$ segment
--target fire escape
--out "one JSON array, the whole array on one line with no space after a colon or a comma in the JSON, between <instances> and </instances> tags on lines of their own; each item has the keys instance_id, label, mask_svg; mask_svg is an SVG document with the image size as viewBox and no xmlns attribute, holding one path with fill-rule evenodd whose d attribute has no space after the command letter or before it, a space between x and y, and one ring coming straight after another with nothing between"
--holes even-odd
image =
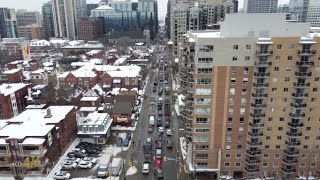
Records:
<instances>
[{"instance_id":1,"label":"fire escape","mask_svg":"<svg viewBox=\"0 0 320 180\"><path fill-rule=\"evenodd\" d=\"M284 153L284 157L282 160L282 166L281 170L284 174L284 177L290 179L295 177L293 177L296 172L296 168L298 164L299 148L301 144L300 137L302 136L302 132L300 130L303 126L303 119L305 115L304 109L307 105L306 101L308 96L307 90L310 85L308 82L308 78L313 74L310 69L314 64L314 62L310 60L310 57L316 54L316 50L311 50L311 44L309 43L300 42L302 49L298 50L298 56L300 56L299 60L296 63L295 80L293 83L293 92L291 96L292 100L290 104L289 120L288 125L288 129L286 133L287 137L285 142L286 146Z\"/></svg>"},{"instance_id":2,"label":"fire escape","mask_svg":"<svg viewBox=\"0 0 320 180\"><path fill-rule=\"evenodd\" d=\"M181 94L185 96L184 100L183 98L184 106L180 106L180 111L183 123L185 128L185 132L186 138L189 142L192 141L192 134L193 112L193 97L194 91L193 87L194 83L193 75L194 71L194 43L191 43L186 41L181 44L180 51L180 84Z\"/></svg>"},{"instance_id":3,"label":"fire escape","mask_svg":"<svg viewBox=\"0 0 320 180\"><path fill-rule=\"evenodd\" d=\"M270 67L272 63L270 57L274 52L270 50L272 42L270 41L265 42L261 43L257 42L258 46L260 49L256 51L257 61L255 62L253 86L251 98L250 121L249 119L248 137L246 155L246 160L245 158L246 165L244 169L246 173L248 178L255 177L258 172L259 174L260 159L261 151L260 146L263 144L261 139L263 135L262 131L264 126L263 120L265 116L266 99L268 95L267 93L267 89L269 85L267 81L270 74Z\"/></svg>"}]
</instances>

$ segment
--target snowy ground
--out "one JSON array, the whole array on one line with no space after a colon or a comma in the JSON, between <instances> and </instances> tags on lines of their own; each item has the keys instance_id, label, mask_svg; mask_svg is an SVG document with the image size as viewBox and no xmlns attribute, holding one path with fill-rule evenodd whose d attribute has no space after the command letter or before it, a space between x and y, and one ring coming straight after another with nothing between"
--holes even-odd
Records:
<instances>
[{"instance_id":1,"label":"snowy ground","mask_svg":"<svg viewBox=\"0 0 320 180\"><path fill-rule=\"evenodd\" d=\"M134 174L137 173L137 168L135 166L132 166L127 170L126 175L127 176L129 176Z\"/></svg>"},{"instance_id":2,"label":"snowy ground","mask_svg":"<svg viewBox=\"0 0 320 180\"><path fill-rule=\"evenodd\" d=\"M137 124L137 122L135 122L134 127L128 126L123 126L117 125L119 126L114 126L113 125L112 130L121 131L135 131Z\"/></svg>"},{"instance_id":3,"label":"snowy ground","mask_svg":"<svg viewBox=\"0 0 320 180\"><path fill-rule=\"evenodd\" d=\"M180 137L180 146L182 154L183 159L185 162L187 155L187 145L185 137Z\"/></svg>"}]
</instances>

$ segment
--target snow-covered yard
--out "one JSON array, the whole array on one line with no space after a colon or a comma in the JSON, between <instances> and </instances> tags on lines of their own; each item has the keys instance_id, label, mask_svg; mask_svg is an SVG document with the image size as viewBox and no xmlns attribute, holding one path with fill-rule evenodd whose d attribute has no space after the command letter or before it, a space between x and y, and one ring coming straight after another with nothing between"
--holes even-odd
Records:
<instances>
[{"instance_id":1,"label":"snow-covered yard","mask_svg":"<svg viewBox=\"0 0 320 180\"><path fill-rule=\"evenodd\" d=\"M127 170L126 175L127 176L129 176L134 174L137 173L137 168L135 166L132 166Z\"/></svg>"}]
</instances>

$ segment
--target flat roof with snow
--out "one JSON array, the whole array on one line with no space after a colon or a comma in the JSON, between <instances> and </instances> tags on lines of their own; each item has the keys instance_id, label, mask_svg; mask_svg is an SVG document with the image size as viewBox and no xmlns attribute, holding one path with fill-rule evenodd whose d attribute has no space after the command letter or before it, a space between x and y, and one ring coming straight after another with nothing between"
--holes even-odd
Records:
<instances>
[{"instance_id":1,"label":"flat roof with snow","mask_svg":"<svg viewBox=\"0 0 320 180\"><path fill-rule=\"evenodd\" d=\"M20 144L25 145L40 145L44 143L45 141L45 139L41 138L27 138L23 141L24 142Z\"/></svg>"},{"instance_id":2,"label":"flat roof with snow","mask_svg":"<svg viewBox=\"0 0 320 180\"><path fill-rule=\"evenodd\" d=\"M99 97L82 97L80 101L97 101Z\"/></svg>"},{"instance_id":3,"label":"flat roof with snow","mask_svg":"<svg viewBox=\"0 0 320 180\"><path fill-rule=\"evenodd\" d=\"M13 74L20 71L22 69L10 69L12 70L8 70L4 72L2 73L4 74Z\"/></svg>"},{"instance_id":4,"label":"flat roof with snow","mask_svg":"<svg viewBox=\"0 0 320 180\"><path fill-rule=\"evenodd\" d=\"M0 88L0 94L3 94L5 96L12 94L21 89L27 86L29 84L17 83L6 84L5 83L1 85Z\"/></svg>"}]
</instances>

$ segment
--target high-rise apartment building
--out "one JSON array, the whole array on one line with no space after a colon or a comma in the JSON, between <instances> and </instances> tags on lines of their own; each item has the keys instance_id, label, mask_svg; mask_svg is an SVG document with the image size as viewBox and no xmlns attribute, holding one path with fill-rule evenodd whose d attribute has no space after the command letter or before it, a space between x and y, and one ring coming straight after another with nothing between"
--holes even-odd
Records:
<instances>
[{"instance_id":1,"label":"high-rise apartment building","mask_svg":"<svg viewBox=\"0 0 320 180\"><path fill-rule=\"evenodd\" d=\"M89 41L98 40L104 36L104 28L103 19L101 18L83 18L79 20L78 19L77 30L78 38L82 40Z\"/></svg>"},{"instance_id":2,"label":"high-rise apartment building","mask_svg":"<svg viewBox=\"0 0 320 180\"><path fill-rule=\"evenodd\" d=\"M43 24L44 29L45 33L45 37L48 41L50 38L55 36L54 26L52 6L52 1L50 1L48 2L43 4L42 8Z\"/></svg>"},{"instance_id":3,"label":"high-rise apartment building","mask_svg":"<svg viewBox=\"0 0 320 180\"><path fill-rule=\"evenodd\" d=\"M20 26L18 26L18 36L21 37L25 37L25 38L30 40L35 39L44 39L45 37L45 32L43 27L35 24L34 25Z\"/></svg>"},{"instance_id":4,"label":"high-rise apartment building","mask_svg":"<svg viewBox=\"0 0 320 180\"><path fill-rule=\"evenodd\" d=\"M298 15L298 21L301 22L307 22L311 23L311 26L314 27L320 27L320 1L314 0L290 0L289 3L289 9L290 13Z\"/></svg>"},{"instance_id":5,"label":"high-rise apartment building","mask_svg":"<svg viewBox=\"0 0 320 180\"><path fill-rule=\"evenodd\" d=\"M17 37L18 33L17 32L17 23L15 13L15 11L11 9L5 8L0 8L0 41L2 37L3 38L13 38Z\"/></svg>"},{"instance_id":6,"label":"high-rise apartment building","mask_svg":"<svg viewBox=\"0 0 320 180\"><path fill-rule=\"evenodd\" d=\"M320 89L320 63L319 59L320 37L316 34L310 32L310 24L286 22L286 14L228 14L219 31L190 31L185 35L185 39L180 46L179 57L181 92L185 97L183 98L184 104L180 109L181 118L185 125L185 133L188 140L187 165L189 171L204 172L232 176L236 179L242 178L247 179L262 177L275 177L294 180L296 176L311 176L318 177L317 172L320 168L320 128L318 108L320 103L319 95Z\"/></svg>"},{"instance_id":7,"label":"high-rise apartment building","mask_svg":"<svg viewBox=\"0 0 320 180\"><path fill-rule=\"evenodd\" d=\"M244 7L246 12L249 13L276 13L277 11L278 0L245 0L244 3Z\"/></svg>"},{"instance_id":8,"label":"high-rise apartment building","mask_svg":"<svg viewBox=\"0 0 320 180\"><path fill-rule=\"evenodd\" d=\"M17 24L18 26L22 26L33 25L33 24L37 25L41 25L41 17L40 12L36 11L28 11L24 9L20 9L16 11Z\"/></svg>"}]
</instances>

